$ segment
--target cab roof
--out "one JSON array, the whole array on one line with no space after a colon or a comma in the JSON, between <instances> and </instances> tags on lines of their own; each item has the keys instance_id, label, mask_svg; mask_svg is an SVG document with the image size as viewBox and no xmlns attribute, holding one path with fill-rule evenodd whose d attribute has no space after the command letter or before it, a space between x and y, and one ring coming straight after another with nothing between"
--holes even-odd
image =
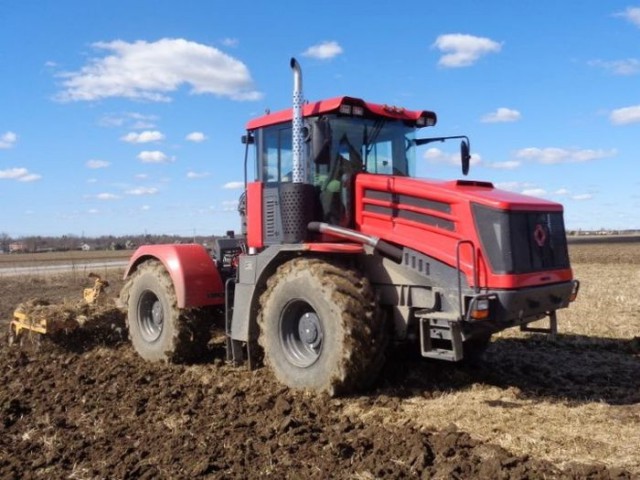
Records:
<instances>
[{"instance_id":1,"label":"cab roof","mask_svg":"<svg viewBox=\"0 0 640 480\"><path fill-rule=\"evenodd\" d=\"M423 127L436 125L437 117L435 113L431 111L410 110L400 107L371 103L355 97L342 96L304 104L303 109L303 117L308 117L334 113L342 113L347 115L360 116L367 118L384 118L401 120L413 126ZM291 122L293 109L290 108L249 120L245 128L250 131L278 124Z\"/></svg>"}]
</instances>

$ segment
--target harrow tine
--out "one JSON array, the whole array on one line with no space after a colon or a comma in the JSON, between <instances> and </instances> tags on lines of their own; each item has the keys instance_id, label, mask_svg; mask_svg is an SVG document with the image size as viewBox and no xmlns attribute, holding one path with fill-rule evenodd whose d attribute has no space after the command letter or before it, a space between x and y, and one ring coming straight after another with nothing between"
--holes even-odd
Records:
<instances>
[{"instance_id":1,"label":"harrow tine","mask_svg":"<svg viewBox=\"0 0 640 480\"><path fill-rule=\"evenodd\" d=\"M7 337L7 339L9 347L12 347L15 343L17 339L17 335L13 326L14 325L9 325L9 331Z\"/></svg>"}]
</instances>

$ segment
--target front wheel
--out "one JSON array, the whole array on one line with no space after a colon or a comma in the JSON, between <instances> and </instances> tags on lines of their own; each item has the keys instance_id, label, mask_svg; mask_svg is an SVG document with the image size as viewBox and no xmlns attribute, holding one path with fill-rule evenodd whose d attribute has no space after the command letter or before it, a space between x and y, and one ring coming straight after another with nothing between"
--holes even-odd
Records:
<instances>
[{"instance_id":1,"label":"front wheel","mask_svg":"<svg viewBox=\"0 0 640 480\"><path fill-rule=\"evenodd\" d=\"M143 358L150 361L190 362L199 359L206 349L209 338L208 326L204 318L195 311L179 310L171 277L159 261L148 261L139 266L125 286L124 291L128 297L127 303L128 307L127 325L132 343L138 354Z\"/></svg>"},{"instance_id":2,"label":"front wheel","mask_svg":"<svg viewBox=\"0 0 640 480\"><path fill-rule=\"evenodd\" d=\"M264 349L266 362L274 372L279 381L292 388L328 393L333 395L369 387L377 377L384 359L384 352L387 338L384 325L369 282L354 270L313 258L298 258L281 265L269 281L267 289L261 297L261 314L259 320L261 331L260 342Z\"/></svg>"}]
</instances>

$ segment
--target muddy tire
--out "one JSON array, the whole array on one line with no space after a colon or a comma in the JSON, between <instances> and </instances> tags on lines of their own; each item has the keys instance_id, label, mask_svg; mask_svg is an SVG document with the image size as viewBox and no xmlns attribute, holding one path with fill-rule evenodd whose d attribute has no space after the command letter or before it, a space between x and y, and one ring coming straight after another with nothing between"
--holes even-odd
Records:
<instances>
[{"instance_id":1,"label":"muddy tire","mask_svg":"<svg viewBox=\"0 0 640 480\"><path fill-rule=\"evenodd\" d=\"M383 319L368 280L355 271L340 265L331 264L320 259L298 258L281 265L268 282L267 288L261 297L261 313L258 319L261 331L260 343L264 350L266 362L280 382L292 388L336 395L367 388L375 381L383 364L387 337Z\"/></svg>"},{"instance_id":2,"label":"muddy tire","mask_svg":"<svg viewBox=\"0 0 640 480\"><path fill-rule=\"evenodd\" d=\"M472 365L481 362L485 353L491 342L491 334L487 335L482 335L463 342L463 361L465 364Z\"/></svg>"},{"instance_id":3,"label":"muddy tire","mask_svg":"<svg viewBox=\"0 0 640 480\"><path fill-rule=\"evenodd\" d=\"M148 261L138 267L123 289L128 307L127 324L130 339L137 353L147 361L166 361L174 363L195 362L205 353L210 334L206 320L198 311L182 310L178 308L174 287L170 275L159 261Z\"/></svg>"}]
</instances>

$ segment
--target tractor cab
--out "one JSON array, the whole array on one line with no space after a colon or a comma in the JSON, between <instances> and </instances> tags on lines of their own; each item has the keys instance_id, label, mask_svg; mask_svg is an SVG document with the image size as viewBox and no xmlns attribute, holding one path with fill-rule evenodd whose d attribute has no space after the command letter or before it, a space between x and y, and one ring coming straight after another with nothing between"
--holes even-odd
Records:
<instances>
[{"instance_id":1,"label":"tractor cab","mask_svg":"<svg viewBox=\"0 0 640 480\"><path fill-rule=\"evenodd\" d=\"M319 221L351 228L354 222L353 200L355 176L363 172L382 175L411 176L415 174L416 148L423 140L416 137L419 128L436 125L436 114L430 111L411 111L401 108L369 103L354 97L339 97L302 106L302 127L298 133L294 132L293 109L272 113L250 121L247 126L247 134L243 139L247 145L248 158L253 155L255 167L254 182L248 181L248 212L262 210L262 235L266 244L304 241L306 225L309 221ZM298 238L284 238L281 234L288 225L281 224L291 210L296 210L296 221L303 220ZM296 133L300 139L300 160L296 163ZM250 231L256 229L249 219L249 237L256 238Z\"/></svg>"}]
</instances>

